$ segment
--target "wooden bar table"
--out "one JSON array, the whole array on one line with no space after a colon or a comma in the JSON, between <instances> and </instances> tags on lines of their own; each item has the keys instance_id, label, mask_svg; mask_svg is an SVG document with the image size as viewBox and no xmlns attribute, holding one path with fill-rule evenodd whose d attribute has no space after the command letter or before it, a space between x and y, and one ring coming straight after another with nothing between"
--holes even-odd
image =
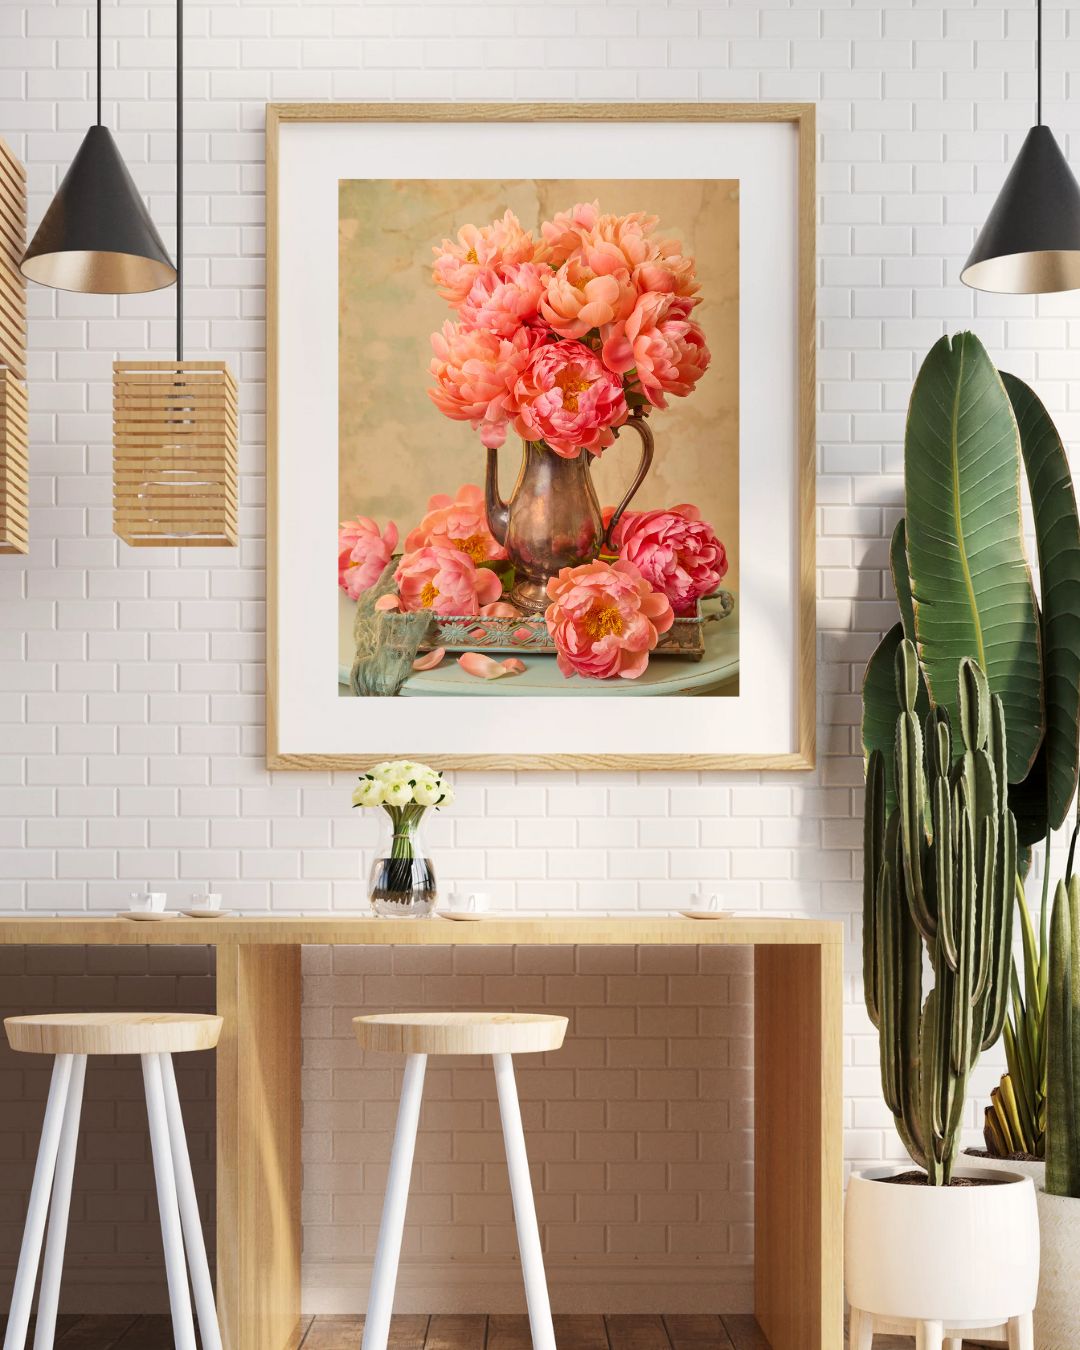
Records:
<instances>
[{"instance_id":1,"label":"wooden bar table","mask_svg":"<svg viewBox=\"0 0 1080 1350\"><path fill-rule=\"evenodd\" d=\"M225 1350L293 1350L300 1322L301 1223L300 1219L301 949L303 945L749 945L754 947L755 1125L755 1314L773 1350L839 1350L842 1345L842 923L765 917L696 920L678 917L493 917L478 923L381 919L359 916L171 918L156 923L86 916L55 917L0 916L0 945L206 945L217 950L217 1010L226 1021L217 1053L217 1214L218 1298Z\"/></svg>"}]
</instances>

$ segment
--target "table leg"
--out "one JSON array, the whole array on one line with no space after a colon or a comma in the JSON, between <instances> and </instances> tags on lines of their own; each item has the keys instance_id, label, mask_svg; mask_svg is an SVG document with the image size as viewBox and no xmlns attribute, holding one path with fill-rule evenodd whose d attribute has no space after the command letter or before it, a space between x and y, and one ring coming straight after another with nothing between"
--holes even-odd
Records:
<instances>
[{"instance_id":1,"label":"table leg","mask_svg":"<svg viewBox=\"0 0 1080 1350\"><path fill-rule=\"evenodd\" d=\"M223 943L217 947L217 1009L225 1021L217 1052L217 1299L225 1350L292 1350L300 1338L300 1100L301 947Z\"/></svg>"},{"instance_id":2,"label":"table leg","mask_svg":"<svg viewBox=\"0 0 1080 1350\"><path fill-rule=\"evenodd\" d=\"M760 945L755 950L755 1313L773 1350L832 1350L843 1345L842 1252L842 945L835 943L820 945Z\"/></svg>"}]
</instances>

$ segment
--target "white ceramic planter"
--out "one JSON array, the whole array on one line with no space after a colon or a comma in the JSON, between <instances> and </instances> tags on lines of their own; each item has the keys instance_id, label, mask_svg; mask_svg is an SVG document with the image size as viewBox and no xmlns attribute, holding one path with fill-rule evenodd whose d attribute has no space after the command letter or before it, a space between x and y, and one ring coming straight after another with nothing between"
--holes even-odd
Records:
<instances>
[{"instance_id":1,"label":"white ceramic planter","mask_svg":"<svg viewBox=\"0 0 1080 1350\"><path fill-rule=\"evenodd\" d=\"M1038 1293L1034 1316L1034 1334L1035 1350L1076 1350L1080 1345L1080 1199L1050 1195L1044 1191L1045 1163L980 1158L972 1161L973 1165L985 1166L994 1170L1021 1171L1032 1177L1035 1187L1040 1230L1041 1259Z\"/></svg>"},{"instance_id":2,"label":"white ceramic planter","mask_svg":"<svg viewBox=\"0 0 1080 1350\"><path fill-rule=\"evenodd\" d=\"M1031 1321L1039 1280L1039 1224L1035 1191L1031 1177L974 1167L957 1168L954 1175L992 1178L1000 1184L959 1188L922 1187L885 1184L883 1179L909 1169L890 1167L854 1175L848 1185L845 1216L845 1286L852 1313L851 1350L869 1350L874 1331L917 1330L920 1347L936 1350L961 1332L977 1330L1009 1337L1010 1346L1031 1350Z\"/></svg>"}]
</instances>

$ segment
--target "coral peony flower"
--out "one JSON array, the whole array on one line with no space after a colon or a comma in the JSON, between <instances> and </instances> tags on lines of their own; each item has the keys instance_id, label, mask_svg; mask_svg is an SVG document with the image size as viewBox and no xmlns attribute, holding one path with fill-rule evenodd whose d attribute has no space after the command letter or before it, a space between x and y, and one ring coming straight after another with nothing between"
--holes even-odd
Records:
<instances>
[{"instance_id":1,"label":"coral peony flower","mask_svg":"<svg viewBox=\"0 0 1080 1350\"><path fill-rule=\"evenodd\" d=\"M514 427L527 441L542 441L562 457L575 458L583 448L597 455L614 441L614 429L626 420L628 412L621 383L589 348L576 341L565 340L535 348L528 367L517 381L513 395L517 408Z\"/></svg>"},{"instance_id":2,"label":"coral peony flower","mask_svg":"<svg viewBox=\"0 0 1080 1350\"><path fill-rule=\"evenodd\" d=\"M437 386L428 390L429 396L443 414L455 420L467 420L479 431L483 444L492 449L505 441L508 420L516 411L515 384L529 363L532 340L526 328L519 328L510 340L487 331L467 329L448 320L441 331L432 334L431 342L435 354L429 367Z\"/></svg>"},{"instance_id":3,"label":"coral peony flower","mask_svg":"<svg viewBox=\"0 0 1080 1350\"><path fill-rule=\"evenodd\" d=\"M613 542L621 558L634 565L646 581L669 599L676 614L692 613L697 600L715 591L728 569L725 548L710 525L702 520L698 507L681 503L668 509L629 513L623 516L615 530Z\"/></svg>"},{"instance_id":4,"label":"coral peony flower","mask_svg":"<svg viewBox=\"0 0 1080 1350\"><path fill-rule=\"evenodd\" d=\"M576 568L565 568L548 582L547 592L551 602L545 612L546 625L556 646L558 666L566 678L576 673L589 678L636 678L646 669L650 652L655 648L660 634L669 630L675 618L667 596L655 592L632 564L621 560L612 565L599 560Z\"/></svg>"},{"instance_id":5,"label":"coral peony flower","mask_svg":"<svg viewBox=\"0 0 1080 1350\"><path fill-rule=\"evenodd\" d=\"M683 299L668 293L649 292L639 297L629 319L608 326L602 333L602 360L609 370L621 375L634 371L630 387L641 393L652 405L665 408L667 394L682 396L688 395L708 367L711 357L701 327L686 317L686 304Z\"/></svg>"},{"instance_id":6,"label":"coral peony flower","mask_svg":"<svg viewBox=\"0 0 1080 1350\"><path fill-rule=\"evenodd\" d=\"M546 278L551 270L531 262L507 266L497 271L492 267L479 272L458 312L464 327L475 329L485 329L505 338L511 338L522 325L536 320Z\"/></svg>"},{"instance_id":7,"label":"coral peony flower","mask_svg":"<svg viewBox=\"0 0 1080 1350\"><path fill-rule=\"evenodd\" d=\"M453 498L445 494L436 494L429 499L427 512L418 526L405 539L405 552L412 552L426 546L452 547L466 554L476 563L507 558L506 550L499 545L489 529L483 491L477 485L467 484L460 487Z\"/></svg>"},{"instance_id":8,"label":"coral peony flower","mask_svg":"<svg viewBox=\"0 0 1080 1350\"><path fill-rule=\"evenodd\" d=\"M575 204L569 211L559 212L549 221L541 225L542 243L537 256L555 268L559 267L579 249L583 235L595 226L600 217L599 200L589 203Z\"/></svg>"},{"instance_id":9,"label":"coral peony flower","mask_svg":"<svg viewBox=\"0 0 1080 1350\"><path fill-rule=\"evenodd\" d=\"M565 338L582 338L590 330L626 319L633 309L637 296L628 271L623 268L614 273L598 276L579 260L573 257L554 273L549 273L545 293L540 304L540 313L554 331Z\"/></svg>"},{"instance_id":10,"label":"coral peony flower","mask_svg":"<svg viewBox=\"0 0 1080 1350\"><path fill-rule=\"evenodd\" d=\"M453 548L438 546L427 546L406 554L398 565L395 574L401 608L409 612L427 609L443 615L469 615L478 613L481 606L496 601L502 593L502 583L491 570L477 567L467 554Z\"/></svg>"},{"instance_id":11,"label":"coral peony flower","mask_svg":"<svg viewBox=\"0 0 1080 1350\"><path fill-rule=\"evenodd\" d=\"M632 273L637 267L659 256L659 246L652 236L658 217L636 212L621 216L612 214L601 215L591 229L582 232L579 245L579 255L589 268L597 274L607 274L625 270Z\"/></svg>"},{"instance_id":12,"label":"coral peony flower","mask_svg":"<svg viewBox=\"0 0 1080 1350\"><path fill-rule=\"evenodd\" d=\"M392 520L388 522L385 531L381 533L375 521L365 516L341 524L339 530L339 553L338 557L339 585L353 600L376 583L390 561L398 540L398 528Z\"/></svg>"},{"instance_id":13,"label":"coral peony flower","mask_svg":"<svg viewBox=\"0 0 1080 1350\"><path fill-rule=\"evenodd\" d=\"M445 238L440 246L434 248L433 277L440 296L456 307L464 302L479 274L486 269L533 261L537 246L531 234L525 231L512 211L508 208L501 218L482 228L468 223L458 231L457 243Z\"/></svg>"}]
</instances>

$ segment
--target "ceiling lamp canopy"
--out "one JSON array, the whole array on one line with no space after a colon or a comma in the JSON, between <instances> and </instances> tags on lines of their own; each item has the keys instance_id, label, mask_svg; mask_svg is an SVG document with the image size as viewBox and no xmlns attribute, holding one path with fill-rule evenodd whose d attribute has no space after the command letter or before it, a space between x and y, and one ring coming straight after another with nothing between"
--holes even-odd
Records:
<instances>
[{"instance_id":1,"label":"ceiling lamp canopy","mask_svg":"<svg viewBox=\"0 0 1080 1350\"><path fill-rule=\"evenodd\" d=\"M21 270L28 279L59 289L86 293L121 294L154 291L174 284L176 271L109 129L99 124L90 127L22 261Z\"/></svg>"},{"instance_id":2,"label":"ceiling lamp canopy","mask_svg":"<svg viewBox=\"0 0 1080 1350\"><path fill-rule=\"evenodd\" d=\"M173 285L177 273L109 129L102 125L101 70L101 0L97 0L97 120L88 130L81 145L21 262L21 271L27 278L54 288L84 293L117 294L148 292Z\"/></svg>"},{"instance_id":3,"label":"ceiling lamp canopy","mask_svg":"<svg viewBox=\"0 0 1080 1350\"><path fill-rule=\"evenodd\" d=\"M1080 187L1050 128L1042 124L1042 2L1037 0L1037 121L1028 134L960 275L963 283L976 289L1005 294L1039 294L1080 289Z\"/></svg>"}]
</instances>

